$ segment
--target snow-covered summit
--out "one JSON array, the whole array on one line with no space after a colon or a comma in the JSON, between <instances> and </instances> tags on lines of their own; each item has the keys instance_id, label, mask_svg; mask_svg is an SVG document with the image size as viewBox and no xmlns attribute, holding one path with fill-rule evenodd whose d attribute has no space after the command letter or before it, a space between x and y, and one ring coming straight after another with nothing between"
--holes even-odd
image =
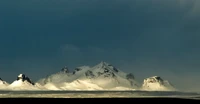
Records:
<instances>
[{"instance_id":1,"label":"snow-covered summit","mask_svg":"<svg viewBox=\"0 0 200 104\"><path fill-rule=\"evenodd\" d=\"M38 90L39 89L38 84L36 86L35 83L31 81L31 79L24 74L19 74L17 77L17 79L11 83L8 87L8 89L17 90Z\"/></svg>"},{"instance_id":2,"label":"snow-covered summit","mask_svg":"<svg viewBox=\"0 0 200 104\"><path fill-rule=\"evenodd\" d=\"M100 77L104 78L108 78L111 77L109 78L113 77L112 78L116 77L116 74L118 74L119 70L112 65L103 61L101 62L93 67L92 67L84 73L85 76L90 79L92 78L96 78ZM124 74L122 71L121 74Z\"/></svg>"},{"instance_id":3,"label":"snow-covered summit","mask_svg":"<svg viewBox=\"0 0 200 104\"><path fill-rule=\"evenodd\" d=\"M111 71L118 72L118 69L116 68L112 65L103 61L100 62L100 63L93 67L93 69L106 69Z\"/></svg>"},{"instance_id":4,"label":"snow-covered summit","mask_svg":"<svg viewBox=\"0 0 200 104\"><path fill-rule=\"evenodd\" d=\"M24 74L19 74L17 78L17 81L21 81L20 80L23 82L27 81L29 83L33 85L34 85L34 84L29 77L28 77Z\"/></svg>"},{"instance_id":5,"label":"snow-covered summit","mask_svg":"<svg viewBox=\"0 0 200 104\"><path fill-rule=\"evenodd\" d=\"M81 81L86 83L90 83L91 87L97 86L99 86L94 88L104 89L108 89L117 87L122 88L126 87L131 88L137 88L138 86L133 75L134 74L128 73L128 74L123 72L116 68L112 65L103 61L98 64L92 67L88 66L83 66L75 68L73 72L63 73L58 73L50 75L38 81L41 85L45 85L49 83L50 83L63 88L72 88L73 91L75 88L79 88L80 84L78 86L77 83L78 82L81 80ZM72 85L77 85L76 87L68 87ZM90 87L89 85L88 88Z\"/></svg>"},{"instance_id":6,"label":"snow-covered summit","mask_svg":"<svg viewBox=\"0 0 200 104\"><path fill-rule=\"evenodd\" d=\"M132 75L131 73L132 77L129 77L130 73L128 74L118 69L114 66L110 64L103 61L93 67L89 68L91 69L85 72L85 77L88 79L90 79L90 82L94 83L103 88L109 88L107 89L118 87L125 87L132 88L134 89L138 87L138 85L134 78L133 73Z\"/></svg>"},{"instance_id":7,"label":"snow-covered summit","mask_svg":"<svg viewBox=\"0 0 200 104\"><path fill-rule=\"evenodd\" d=\"M160 77L158 76L154 76L152 77L151 77L144 79L143 86L142 84L142 89L147 90L162 90L163 91L176 90L169 82L170 81L164 80Z\"/></svg>"}]
</instances>

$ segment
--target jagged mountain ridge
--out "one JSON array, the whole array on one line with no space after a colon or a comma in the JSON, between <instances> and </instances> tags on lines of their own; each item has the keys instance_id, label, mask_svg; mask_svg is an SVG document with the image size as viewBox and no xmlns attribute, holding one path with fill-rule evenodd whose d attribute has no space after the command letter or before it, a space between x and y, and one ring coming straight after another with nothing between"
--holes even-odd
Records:
<instances>
[{"instance_id":1,"label":"jagged mountain ridge","mask_svg":"<svg viewBox=\"0 0 200 104\"><path fill-rule=\"evenodd\" d=\"M52 83L57 84L65 82L71 82L75 80L73 79L78 79L79 76L83 73L90 69L90 68L89 66L85 66L74 68L76 69L72 72L68 71L70 70L66 71L66 69L68 69L66 66L65 67L61 69L62 70L54 74L49 75L44 78L43 78L38 81L36 81L42 85L44 85L51 82Z\"/></svg>"},{"instance_id":2,"label":"jagged mountain ridge","mask_svg":"<svg viewBox=\"0 0 200 104\"><path fill-rule=\"evenodd\" d=\"M102 88L109 88L122 87L137 88L138 86L137 82L136 82L134 77L133 74L129 73L127 74L123 72L116 68L112 65L102 61L102 62L98 64L93 67L85 66L74 68L76 69L72 72L67 71L67 73L65 72L63 72L63 68L62 67L61 72L56 73L46 77L38 81L41 85L44 85L48 83L52 83L57 85L61 83L65 83L65 85L70 83L77 82L77 80L84 81L91 84L94 84ZM66 67L65 68L66 70Z\"/></svg>"},{"instance_id":3,"label":"jagged mountain ridge","mask_svg":"<svg viewBox=\"0 0 200 104\"><path fill-rule=\"evenodd\" d=\"M0 80L0 89L19 90L146 90L153 91L151 90L163 91L167 91L176 90L167 80L163 80L161 77L155 76L144 79L142 86L140 86L138 82L135 79L134 75L131 73L126 73L116 68L112 65L105 62L102 62L92 67L88 66L83 66L75 68L74 71L70 71L66 66L62 68L59 72L50 75L45 78L40 79L39 81L35 83L28 77L24 74L19 74L17 78L13 83L9 84L1 79Z\"/></svg>"}]
</instances>

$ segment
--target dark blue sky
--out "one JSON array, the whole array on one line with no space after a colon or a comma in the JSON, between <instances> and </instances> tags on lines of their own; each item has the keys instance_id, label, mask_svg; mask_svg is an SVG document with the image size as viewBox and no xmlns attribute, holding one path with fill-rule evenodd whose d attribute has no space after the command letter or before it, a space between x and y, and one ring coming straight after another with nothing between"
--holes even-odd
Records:
<instances>
[{"instance_id":1,"label":"dark blue sky","mask_svg":"<svg viewBox=\"0 0 200 104\"><path fill-rule=\"evenodd\" d=\"M101 61L105 61L112 64L117 67L126 72L132 72L140 82L145 78L154 75L158 75L169 80L176 85L181 88L193 89L199 88L200 84L196 84L196 81L199 81L200 67L200 1L196 0L19 0L15 1L5 0L0 2L0 77L5 80L12 82L19 73L24 73L31 77L35 81L39 79L39 78L58 71L64 66L68 66L72 71L76 66L87 65L93 65L97 64Z\"/></svg>"}]
</instances>

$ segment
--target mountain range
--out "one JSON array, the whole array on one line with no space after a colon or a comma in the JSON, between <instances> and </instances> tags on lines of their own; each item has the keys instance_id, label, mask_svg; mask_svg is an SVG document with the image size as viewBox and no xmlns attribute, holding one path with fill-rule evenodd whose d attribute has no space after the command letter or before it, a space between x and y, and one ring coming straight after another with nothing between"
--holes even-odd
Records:
<instances>
[{"instance_id":1,"label":"mountain range","mask_svg":"<svg viewBox=\"0 0 200 104\"><path fill-rule=\"evenodd\" d=\"M172 91L176 90L172 84L169 81L165 80L158 76L154 76L144 79L144 82L141 84L137 82L133 74L131 73L126 73L118 69L112 65L108 63L104 62L100 62L100 63L92 67L88 66L83 66L75 68L73 71L69 71L69 70L66 66L62 68L59 72L49 75L44 78L42 78L35 82L31 81L31 79L24 74L20 74L16 77L18 78L10 84L0 79L0 89L15 90L138 90L159 91Z\"/></svg>"}]
</instances>

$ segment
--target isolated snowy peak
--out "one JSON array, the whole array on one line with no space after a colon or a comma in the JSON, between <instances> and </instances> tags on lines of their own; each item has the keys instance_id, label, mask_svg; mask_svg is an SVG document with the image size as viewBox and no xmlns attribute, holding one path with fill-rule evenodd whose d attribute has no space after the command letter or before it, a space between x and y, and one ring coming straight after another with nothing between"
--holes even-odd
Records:
<instances>
[{"instance_id":1,"label":"isolated snowy peak","mask_svg":"<svg viewBox=\"0 0 200 104\"><path fill-rule=\"evenodd\" d=\"M45 88L40 85L41 84L36 83L36 84L32 82L30 78L29 78L24 74L20 74L16 77L18 78L10 84L7 88L13 90L39 90Z\"/></svg>"},{"instance_id":2,"label":"isolated snowy peak","mask_svg":"<svg viewBox=\"0 0 200 104\"><path fill-rule=\"evenodd\" d=\"M148 78L144 79L144 83L157 83L157 82L162 84L163 83L163 79L161 77L157 76L155 76Z\"/></svg>"},{"instance_id":3,"label":"isolated snowy peak","mask_svg":"<svg viewBox=\"0 0 200 104\"><path fill-rule=\"evenodd\" d=\"M163 80L161 77L157 76L155 76L148 78L144 79L143 86L141 86L145 89L154 90L175 90L175 89L167 80Z\"/></svg>"},{"instance_id":4,"label":"isolated snowy peak","mask_svg":"<svg viewBox=\"0 0 200 104\"><path fill-rule=\"evenodd\" d=\"M19 74L17 78L17 81L22 80L23 82L26 81L33 85L34 85L34 84L29 77L28 77L24 74Z\"/></svg>"}]
</instances>

